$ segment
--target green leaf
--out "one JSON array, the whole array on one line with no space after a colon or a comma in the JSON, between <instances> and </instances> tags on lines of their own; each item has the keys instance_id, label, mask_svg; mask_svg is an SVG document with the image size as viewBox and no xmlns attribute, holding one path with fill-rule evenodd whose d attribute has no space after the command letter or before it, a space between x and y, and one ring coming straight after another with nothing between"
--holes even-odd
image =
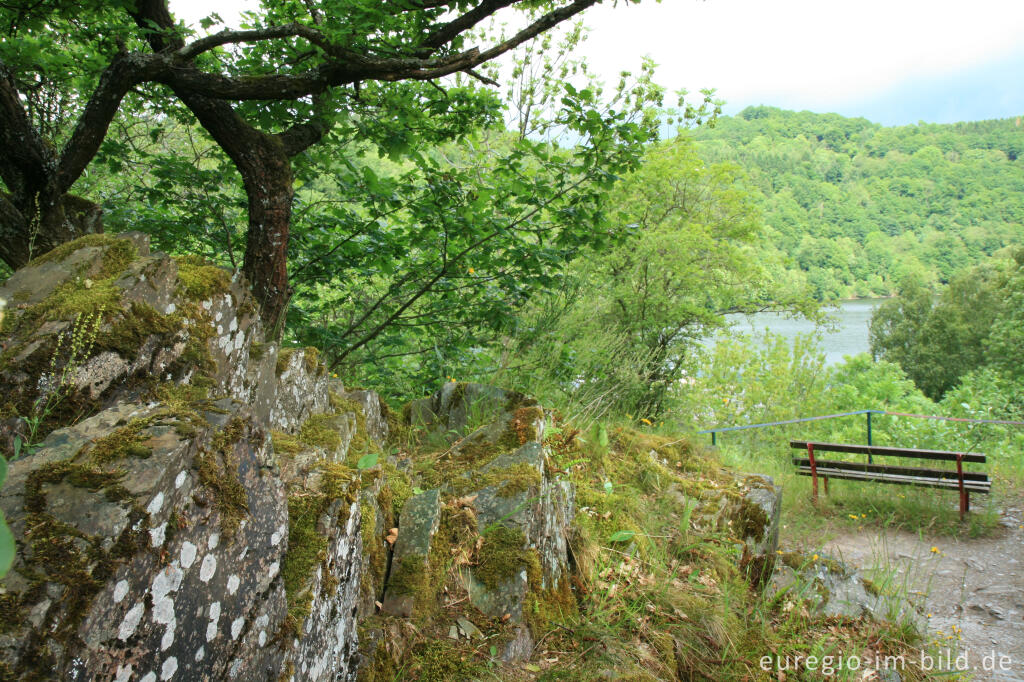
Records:
<instances>
[{"instance_id":1,"label":"green leaf","mask_svg":"<svg viewBox=\"0 0 1024 682\"><path fill-rule=\"evenodd\" d=\"M613 543L629 541L635 537L635 531L621 530L614 533L609 537L609 541Z\"/></svg>"},{"instance_id":2,"label":"green leaf","mask_svg":"<svg viewBox=\"0 0 1024 682\"><path fill-rule=\"evenodd\" d=\"M10 569L14 559L16 548L15 540L7 524L2 512L0 512L0 578L4 577Z\"/></svg>"},{"instance_id":3,"label":"green leaf","mask_svg":"<svg viewBox=\"0 0 1024 682\"><path fill-rule=\"evenodd\" d=\"M357 463L357 468L361 471L371 468L377 464L379 457L379 453L368 453L360 458Z\"/></svg>"},{"instance_id":4,"label":"green leaf","mask_svg":"<svg viewBox=\"0 0 1024 682\"><path fill-rule=\"evenodd\" d=\"M609 482L607 479L604 483L604 488L607 494L612 494L613 490L613 485L610 480Z\"/></svg>"}]
</instances>

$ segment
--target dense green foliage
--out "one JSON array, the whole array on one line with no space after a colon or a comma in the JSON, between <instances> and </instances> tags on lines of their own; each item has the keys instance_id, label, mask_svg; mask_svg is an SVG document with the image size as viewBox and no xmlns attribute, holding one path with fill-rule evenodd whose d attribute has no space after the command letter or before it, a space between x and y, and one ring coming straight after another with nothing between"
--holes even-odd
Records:
<instances>
[{"instance_id":1,"label":"dense green foliage","mask_svg":"<svg viewBox=\"0 0 1024 682\"><path fill-rule=\"evenodd\" d=\"M721 117L714 128L694 131L700 153L708 162L735 161L747 171L765 220L768 240L804 278L819 299L891 295L909 274L926 283L950 282L958 270L982 261L1019 240L1024 224L1024 159L1024 130L1020 118L979 122L884 127L861 118L853 119L831 114L798 113L769 107L750 107L734 117Z\"/></svg>"},{"instance_id":2,"label":"dense green foliage","mask_svg":"<svg viewBox=\"0 0 1024 682\"><path fill-rule=\"evenodd\" d=\"M760 217L744 184L742 169L730 163L705 164L685 137L652 146L646 154L643 167L623 180L612 193L613 221L630 236L617 244L588 249L565 269L564 287L518 317L505 342L508 351L498 365L518 385L533 392L551 391L551 400L578 405L594 417L607 411L656 416L673 404L680 380L695 370L694 361L700 339L723 327L728 313L798 308L811 313L811 300L778 276L783 269L759 257L762 242Z\"/></svg>"},{"instance_id":3,"label":"dense green foliage","mask_svg":"<svg viewBox=\"0 0 1024 682\"><path fill-rule=\"evenodd\" d=\"M959 273L937 294L914 277L906 281L900 291L900 296L884 303L876 309L871 322L871 349L875 357L897 363L924 393L937 401L967 373L990 365L1010 381L1022 378L1019 361L1023 332L1021 324L1021 296L1024 291L1024 252L1020 252L1015 259L995 259Z\"/></svg>"}]
</instances>

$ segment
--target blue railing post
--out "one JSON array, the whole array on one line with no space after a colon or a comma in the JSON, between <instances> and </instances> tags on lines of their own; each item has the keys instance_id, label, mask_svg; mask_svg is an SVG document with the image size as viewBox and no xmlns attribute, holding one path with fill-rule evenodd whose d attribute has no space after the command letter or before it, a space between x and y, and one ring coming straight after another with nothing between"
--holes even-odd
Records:
<instances>
[{"instance_id":1,"label":"blue railing post","mask_svg":"<svg viewBox=\"0 0 1024 682\"><path fill-rule=\"evenodd\" d=\"M711 442L712 446L716 446L716 431L711 431L711 438L712 436Z\"/></svg>"},{"instance_id":2,"label":"blue railing post","mask_svg":"<svg viewBox=\"0 0 1024 682\"><path fill-rule=\"evenodd\" d=\"M872 446L872 412L868 411L866 415L867 437L867 442L868 446ZM869 464L872 463L872 456L869 452L868 456L868 460Z\"/></svg>"}]
</instances>

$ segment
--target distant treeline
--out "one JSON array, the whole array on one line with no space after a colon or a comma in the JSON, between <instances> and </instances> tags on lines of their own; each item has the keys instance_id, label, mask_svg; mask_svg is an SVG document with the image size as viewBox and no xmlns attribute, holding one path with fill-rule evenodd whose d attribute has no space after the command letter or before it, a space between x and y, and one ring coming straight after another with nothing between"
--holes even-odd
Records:
<instances>
[{"instance_id":1,"label":"distant treeline","mask_svg":"<svg viewBox=\"0 0 1024 682\"><path fill-rule=\"evenodd\" d=\"M788 267L804 276L815 298L826 299L890 295L908 275L925 282L947 283L955 273L1021 242L1024 231L1024 127L1021 118L964 123L884 127L862 118L789 111L762 106L747 108L734 117L721 117L714 128L702 127L690 133L697 142L699 153L707 162L734 161L744 168L766 222L765 243L785 256Z\"/></svg>"}]
</instances>

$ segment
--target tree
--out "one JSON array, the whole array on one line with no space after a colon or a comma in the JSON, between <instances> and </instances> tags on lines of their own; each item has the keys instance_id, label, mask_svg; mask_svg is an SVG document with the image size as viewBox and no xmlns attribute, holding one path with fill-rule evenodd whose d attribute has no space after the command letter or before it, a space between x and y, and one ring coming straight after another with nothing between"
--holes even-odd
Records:
<instances>
[{"instance_id":1,"label":"tree","mask_svg":"<svg viewBox=\"0 0 1024 682\"><path fill-rule=\"evenodd\" d=\"M247 15L247 25L190 40L187 31L172 18L165 0L142 0L118 2L53 0L29 6L3 5L0 12L8 36L0 53L0 142L11 152L0 159L0 175L9 192L0 199L0 257L13 268L24 264L30 256L85 232L102 230L94 209L68 194L99 148L125 97L139 89L146 96L134 106L166 109L168 90L190 110L238 169L246 193L249 217L242 271L249 278L268 330L278 330L290 295L287 268L293 193L293 159L337 130L352 133L378 112L401 123L422 110L463 122L447 131L456 138L474 124L482 94L471 90L449 99L450 84L436 80L460 72L490 85L495 82L473 70L585 10L598 0L555 2L488 0L474 5L464 0L341 1L275 3L260 14ZM505 15L506 8L526 13L524 28L478 47L470 45L481 22ZM46 36L67 48L66 54L44 49ZM59 116L39 104L48 97L60 101ZM399 138L406 150L414 132Z\"/></svg>"},{"instance_id":2,"label":"tree","mask_svg":"<svg viewBox=\"0 0 1024 682\"><path fill-rule=\"evenodd\" d=\"M644 165L614 188L612 203L616 206L615 222L632 236L619 244L589 251L573 264L565 310L538 327L529 342L538 344L539 355L548 362L547 374L557 376L567 391L583 388L603 397L623 411L653 417L665 410L665 403L692 365L691 358L699 340L725 325L726 314L797 308L809 313L814 306L807 294L783 288L756 254L762 224L737 166L727 163L705 165L688 138L682 136L649 149Z\"/></svg>"},{"instance_id":3,"label":"tree","mask_svg":"<svg viewBox=\"0 0 1024 682\"><path fill-rule=\"evenodd\" d=\"M874 312L870 325L870 342L874 358L896 362L929 399L937 401L967 373L989 364L1002 363L1007 356L1002 340L1013 338L1013 277L1009 262L998 259L961 272L937 296L915 278L905 282L898 298L885 302Z\"/></svg>"}]
</instances>

